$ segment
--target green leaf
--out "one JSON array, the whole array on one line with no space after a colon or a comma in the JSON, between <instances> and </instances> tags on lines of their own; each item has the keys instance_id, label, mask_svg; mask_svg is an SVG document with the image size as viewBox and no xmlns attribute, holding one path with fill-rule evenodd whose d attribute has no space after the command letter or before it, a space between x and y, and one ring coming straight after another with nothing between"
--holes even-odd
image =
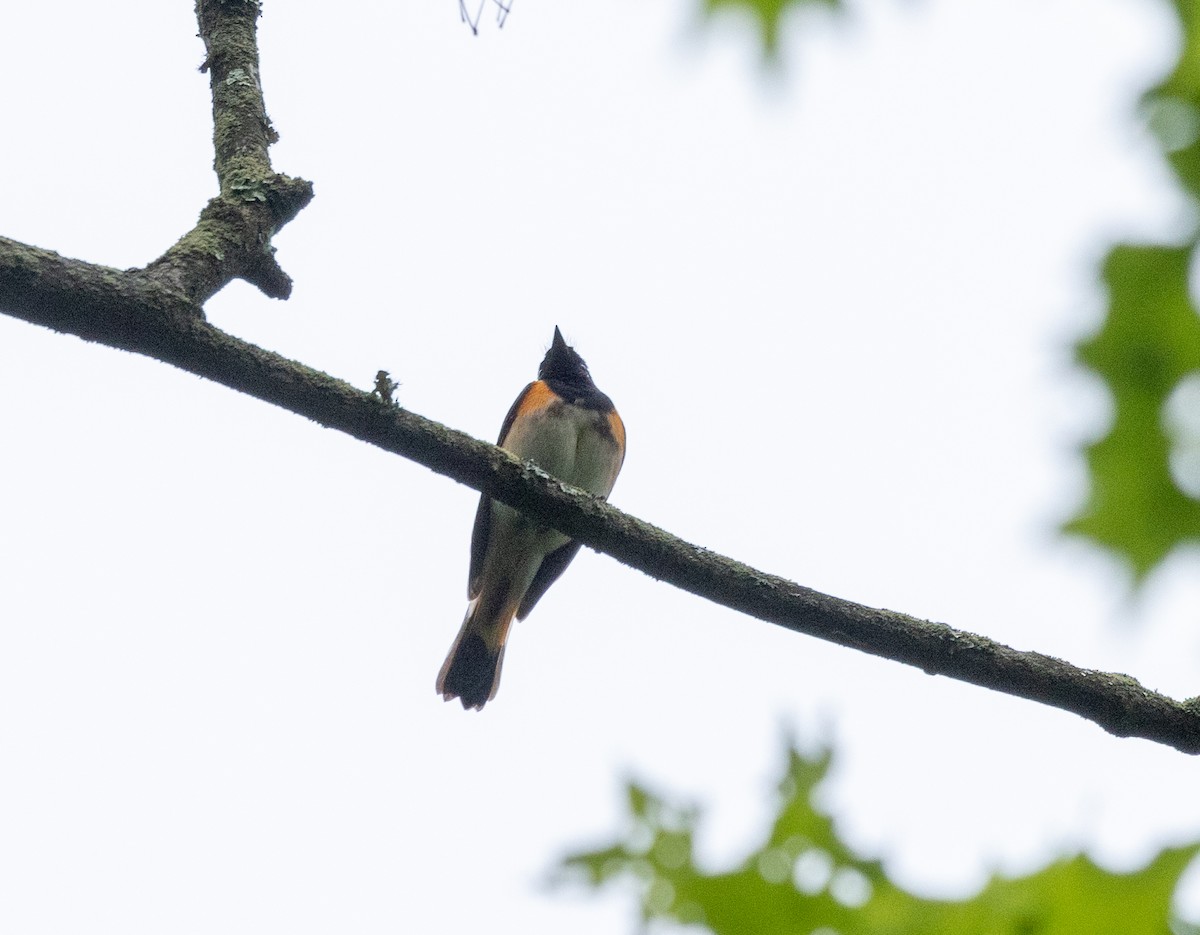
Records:
<instances>
[{"instance_id":1,"label":"green leaf","mask_svg":"<svg viewBox=\"0 0 1200 935\"><path fill-rule=\"evenodd\" d=\"M641 790L656 809L631 809L629 829L612 846L568 856L560 865L595 890L623 877L636 881L643 919L702 926L717 935L789 935L830 930L845 935L1078 935L1163 935L1196 931L1171 915L1172 897L1182 873L1200 849L1200 843L1162 851L1141 871L1111 874L1083 855L1062 859L1027 877L993 878L975 898L957 901L924 900L889 881L880 862L856 856L839 838L831 818L814 805L813 794L826 775L831 761L828 749L808 757L789 744L787 766L780 783L776 817L764 842L729 872L711 872L694 864L691 832L698 813ZM645 847L647 831L653 843Z\"/></svg>"},{"instance_id":2,"label":"green leaf","mask_svg":"<svg viewBox=\"0 0 1200 935\"><path fill-rule=\"evenodd\" d=\"M633 783L629 783L627 787L627 796L630 810L632 814L640 818L644 818L647 814L650 808L651 799L647 792Z\"/></svg>"},{"instance_id":3,"label":"green leaf","mask_svg":"<svg viewBox=\"0 0 1200 935\"><path fill-rule=\"evenodd\" d=\"M1194 122L1188 134L1188 110L1200 113L1200 17L1195 0L1173 0L1182 33L1182 47L1174 68L1164 81L1146 95L1151 109L1151 124L1158 133L1168 160L1184 188L1195 198L1200 198L1200 135ZM1161 122L1164 109L1167 117L1166 126L1155 126L1157 116Z\"/></svg>"},{"instance_id":4,"label":"green leaf","mask_svg":"<svg viewBox=\"0 0 1200 935\"><path fill-rule=\"evenodd\" d=\"M1110 293L1108 316L1099 334L1077 346L1077 360L1104 380L1112 394L1116 413L1109 434L1085 448L1091 487L1085 505L1063 526L1066 532L1083 536L1123 558L1139 583L1179 544L1200 539L1200 504L1177 485L1169 469L1173 441L1166 426L1165 402L1183 378L1200 368L1200 324L1188 292L1188 267L1197 242L1196 234L1181 247L1117 245L1107 258L1101 273ZM1148 121L1183 188L1193 200L1200 199L1200 16L1195 0L1172 0L1184 40L1172 72L1144 96Z\"/></svg>"},{"instance_id":5,"label":"green leaf","mask_svg":"<svg viewBox=\"0 0 1200 935\"><path fill-rule=\"evenodd\" d=\"M770 61L778 57L781 25L785 14L791 10L809 7L822 7L832 10L842 10L843 0L703 0L703 10L710 15L720 10L740 10L750 13L758 22L765 57Z\"/></svg>"},{"instance_id":6,"label":"green leaf","mask_svg":"<svg viewBox=\"0 0 1200 935\"><path fill-rule=\"evenodd\" d=\"M1102 377L1112 393L1115 413L1110 432L1085 448L1092 486L1082 510L1063 527L1067 532L1084 536L1126 559L1139 581L1179 543L1200 538L1200 503L1186 496L1175 484L1168 469L1171 443L1163 424L1163 407L1171 391L1186 375L1200 368L1200 321L1188 295L1188 268L1192 246L1177 247L1120 245L1111 250L1102 272L1110 294L1109 314L1098 334L1076 346L1078 363Z\"/></svg>"}]
</instances>

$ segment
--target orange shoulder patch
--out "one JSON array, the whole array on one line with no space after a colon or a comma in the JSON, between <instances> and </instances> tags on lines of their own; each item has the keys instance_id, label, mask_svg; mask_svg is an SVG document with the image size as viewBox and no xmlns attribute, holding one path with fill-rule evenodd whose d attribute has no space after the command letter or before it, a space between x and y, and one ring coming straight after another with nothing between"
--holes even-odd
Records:
<instances>
[{"instance_id":1,"label":"orange shoulder patch","mask_svg":"<svg viewBox=\"0 0 1200 935\"><path fill-rule=\"evenodd\" d=\"M622 421L615 409L608 413L607 417L610 430L622 453L625 451L626 438L625 429Z\"/></svg>"},{"instance_id":2,"label":"orange shoulder patch","mask_svg":"<svg viewBox=\"0 0 1200 935\"><path fill-rule=\"evenodd\" d=\"M519 417L533 413L549 406L559 398L546 382L539 380L532 383L519 402L515 415Z\"/></svg>"}]
</instances>

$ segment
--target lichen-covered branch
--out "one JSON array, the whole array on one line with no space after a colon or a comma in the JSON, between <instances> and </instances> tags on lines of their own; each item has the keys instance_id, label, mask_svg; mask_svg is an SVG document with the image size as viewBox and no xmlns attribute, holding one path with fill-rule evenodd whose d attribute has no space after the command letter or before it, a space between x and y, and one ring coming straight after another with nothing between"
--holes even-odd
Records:
<instances>
[{"instance_id":1,"label":"lichen-covered branch","mask_svg":"<svg viewBox=\"0 0 1200 935\"><path fill-rule=\"evenodd\" d=\"M48 327L116 347L136 343L154 357L152 336L157 322L174 319L176 331L181 320L201 318L201 311L187 296L136 270L122 271L63 257L57 253L0 236L0 310Z\"/></svg>"},{"instance_id":2,"label":"lichen-covered branch","mask_svg":"<svg viewBox=\"0 0 1200 935\"><path fill-rule=\"evenodd\" d=\"M146 268L146 273L200 305L236 277L257 286L268 297L284 299L290 295L292 282L276 261L272 239L277 231L313 199L312 183L273 172L268 148L278 138L266 113L259 73L256 26L260 10L258 0L197 0L196 13L207 56L202 67L209 75L213 104L215 168L221 193L206 206L196 227Z\"/></svg>"},{"instance_id":3,"label":"lichen-covered branch","mask_svg":"<svg viewBox=\"0 0 1200 935\"><path fill-rule=\"evenodd\" d=\"M206 56L202 69L209 75L213 104L215 167L224 195L233 195L242 186L252 185L272 173L268 149L278 138L266 112L261 86L257 41L257 20L261 12L258 0L196 0L196 11L201 37L205 44Z\"/></svg>"},{"instance_id":4,"label":"lichen-covered branch","mask_svg":"<svg viewBox=\"0 0 1200 935\"><path fill-rule=\"evenodd\" d=\"M225 334L196 316L187 299L142 275L96 267L0 238L0 310L25 320L155 358L279 406L421 464L526 512L643 572L719 604L796 631L978 685L1075 712L1116 735L1143 737L1191 754L1200 753L1200 705L1175 700L1149 690L1128 676L1081 669L1049 656L1012 649L987 638L895 612L877 609L826 595L696 546L557 481L500 449L395 406L385 394L365 392L332 377Z\"/></svg>"},{"instance_id":5,"label":"lichen-covered branch","mask_svg":"<svg viewBox=\"0 0 1200 935\"><path fill-rule=\"evenodd\" d=\"M221 191L203 210L197 226L145 269L121 271L66 258L56 253L0 237L0 313L163 361L279 406L414 461L490 495L654 577L731 608L790 629L992 689L1072 711L1119 736L1138 736L1200 754L1200 701L1178 702L1146 689L1128 676L1084 670L1042 654L1014 650L981 636L825 595L698 547L567 486L497 448L397 407L390 398L394 383L381 372L372 394L228 335L204 322L202 303L234 278L244 278L272 297L286 298L292 283L275 261L271 237L312 199L311 183L273 173L268 150L275 137L265 112L259 80L256 40L257 0L198 0L196 9L213 93L215 164Z\"/></svg>"},{"instance_id":6,"label":"lichen-covered branch","mask_svg":"<svg viewBox=\"0 0 1200 935\"><path fill-rule=\"evenodd\" d=\"M307 181L274 175L260 189L261 201L241 201L219 196L211 200L201 213L198 223L163 255L148 265L144 272L162 284L187 295L198 307L235 278L241 278L254 285L270 298L289 298L292 282L276 261L271 239L276 231L312 199L312 186Z\"/></svg>"}]
</instances>

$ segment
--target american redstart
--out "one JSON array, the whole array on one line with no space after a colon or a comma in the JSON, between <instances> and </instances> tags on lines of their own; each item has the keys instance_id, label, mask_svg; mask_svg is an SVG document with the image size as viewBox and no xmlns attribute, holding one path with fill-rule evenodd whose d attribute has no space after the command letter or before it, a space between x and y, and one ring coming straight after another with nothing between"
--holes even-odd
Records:
<instances>
[{"instance_id":1,"label":"american redstart","mask_svg":"<svg viewBox=\"0 0 1200 935\"><path fill-rule=\"evenodd\" d=\"M469 603L463 624L438 675L436 688L446 701L459 698L464 708L480 710L497 692L505 646L513 619L524 619L578 552L580 543L484 495L480 498L472 536L468 591ZM623 463L625 448L625 428L609 397L597 388L582 357L566 343L556 326L552 343L539 368L538 378L520 393L504 420L497 444L517 457L531 461L556 478L604 498L610 493Z\"/></svg>"}]
</instances>

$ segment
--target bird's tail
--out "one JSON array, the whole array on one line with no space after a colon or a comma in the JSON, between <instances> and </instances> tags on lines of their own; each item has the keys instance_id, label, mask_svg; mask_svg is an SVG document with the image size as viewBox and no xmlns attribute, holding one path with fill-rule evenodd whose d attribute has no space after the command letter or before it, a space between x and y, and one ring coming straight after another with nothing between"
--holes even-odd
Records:
<instances>
[{"instance_id":1,"label":"bird's tail","mask_svg":"<svg viewBox=\"0 0 1200 935\"><path fill-rule=\"evenodd\" d=\"M481 710L486 703L494 698L498 689L506 639L516 608L503 608L489 612L480 598L471 602L461 628L438 675L436 688L446 701L458 698L465 709Z\"/></svg>"}]
</instances>

